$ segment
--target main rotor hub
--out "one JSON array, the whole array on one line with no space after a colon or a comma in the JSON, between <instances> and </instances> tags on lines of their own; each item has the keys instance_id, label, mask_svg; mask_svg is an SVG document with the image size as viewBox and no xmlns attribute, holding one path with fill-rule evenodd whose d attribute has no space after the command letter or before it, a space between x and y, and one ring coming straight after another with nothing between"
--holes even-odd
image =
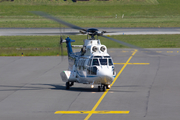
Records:
<instances>
[{"instance_id":1,"label":"main rotor hub","mask_svg":"<svg viewBox=\"0 0 180 120\"><path fill-rule=\"evenodd\" d=\"M97 35L97 34L99 30L95 28L91 28L87 29L86 33L87 31L87 35L90 35L93 40L94 38L94 36Z\"/></svg>"},{"instance_id":2,"label":"main rotor hub","mask_svg":"<svg viewBox=\"0 0 180 120\"><path fill-rule=\"evenodd\" d=\"M90 28L85 31L92 33L97 33L97 31L100 31L98 29L94 28Z\"/></svg>"},{"instance_id":3,"label":"main rotor hub","mask_svg":"<svg viewBox=\"0 0 180 120\"><path fill-rule=\"evenodd\" d=\"M86 30L87 35L90 35L91 37L91 39L96 39L94 37L95 35L99 36L103 35L104 31L102 31L102 32L95 28L90 28Z\"/></svg>"}]
</instances>

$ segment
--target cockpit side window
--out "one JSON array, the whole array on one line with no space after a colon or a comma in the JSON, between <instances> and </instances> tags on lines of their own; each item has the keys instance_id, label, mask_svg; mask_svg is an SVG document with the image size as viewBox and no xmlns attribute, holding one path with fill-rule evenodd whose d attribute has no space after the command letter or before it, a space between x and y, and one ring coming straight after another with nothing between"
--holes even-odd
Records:
<instances>
[{"instance_id":1,"label":"cockpit side window","mask_svg":"<svg viewBox=\"0 0 180 120\"><path fill-rule=\"evenodd\" d=\"M112 59L107 60L109 61L109 66L112 66L113 64Z\"/></svg>"},{"instance_id":2,"label":"cockpit side window","mask_svg":"<svg viewBox=\"0 0 180 120\"><path fill-rule=\"evenodd\" d=\"M99 64L98 59L93 59L92 64L93 65L99 66Z\"/></svg>"},{"instance_id":3,"label":"cockpit side window","mask_svg":"<svg viewBox=\"0 0 180 120\"><path fill-rule=\"evenodd\" d=\"M88 64L86 65L91 66L91 63L92 59L89 59Z\"/></svg>"},{"instance_id":4,"label":"cockpit side window","mask_svg":"<svg viewBox=\"0 0 180 120\"><path fill-rule=\"evenodd\" d=\"M103 65L107 65L107 59L99 59L102 66Z\"/></svg>"}]
</instances>

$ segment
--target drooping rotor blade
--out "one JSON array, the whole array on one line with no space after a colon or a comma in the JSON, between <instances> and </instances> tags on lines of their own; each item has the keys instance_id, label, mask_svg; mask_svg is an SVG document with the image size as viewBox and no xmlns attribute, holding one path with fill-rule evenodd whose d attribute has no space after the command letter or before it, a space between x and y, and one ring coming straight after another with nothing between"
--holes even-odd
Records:
<instances>
[{"instance_id":1,"label":"drooping rotor blade","mask_svg":"<svg viewBox=\"0 0 180 120\"><path fill-rule=\"evenodd\" d=\"M57 22L65 25L71 28L79 30L83 30L86 31L86 29L80 27L69 23L64 21L60 19L55 17L43 12L39 11L33 11L31 12L37 15L39 15L46 18L53 20Z\"/></svg>"},{"instance_id":2,"label":"drooping rotor blade","mask_svg":"<svg viewBox=\"0 0 180 120\"><path fill-rule=\"evenodd\" d=\"M106 36L101 36L104 37L113 41L121 44L128 47L138 49L143 49L141 48L136 46L122 41L114 39L115 38L111 38Z\"/></svg>"},{"instance_id":3,"label":"drooping rotor blade","mask_svg":"<svg viewBox=\"0 0 180 120\"><path fill-rule=\"evenodd\" d=\"M26 32L22 33L14 33L10 32L12 33L0 33L0 36L24 36L37 35L44 35L42 36L47 35L57 35L61 34L62 35L77 35L81 33L78 32L65 32L61 33L57 32L44 32L40 33L42 32L38 33L29 33L31 32L24 33Z\"/></svg>"},{"instance_id":4,"label":"drooping rotor blade","mask_svg":"<svg viewBox=\"0 0 180 120\"><path fill-rule=\"evenodd\" d=\"M109 39L113 41L121 44L128 47L136 49L140 51L146 51L146 54L155 55L163 55L165 54L155 52L154 51L143 48L130 44L119 40L116 40L116 39L105 36L101 36L108 39ZM167 55L165 55L165 56L166 56Z\"/></svg>"}]
</instances>

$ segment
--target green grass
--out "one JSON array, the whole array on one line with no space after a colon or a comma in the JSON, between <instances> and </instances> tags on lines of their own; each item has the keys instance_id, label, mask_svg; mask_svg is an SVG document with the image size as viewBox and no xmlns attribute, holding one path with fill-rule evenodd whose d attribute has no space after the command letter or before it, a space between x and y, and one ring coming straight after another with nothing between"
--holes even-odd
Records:
<instances>
[{"instance_id":1,"label":"green grass","mask_svg":"<svg viewBox=\"0 0 180 120\"><path fill-rule=\"evenodd\" d=\"M22 28L27 27L31 28L36 27L60 27L57 23L35 15L28 11L43 11L82 27L180 27L180 0L112 0L104 2L100 1L91 0L88 2L80 2L74 3L70 1L66 1L61 0L57 1L53 0L16 0L13 2L0 2L0 28L14 27L18 27ZM122 18L123 14L125 16ZM117 14L117 19L116 17Z\"/></svg>"},{"instance_id":2,"label":"green grass","mask_svg":"<svg viewBox=\"0 0 180 120\"><path fill-rule=\"evenodd\" d=\"M61 54L59 48L59 36L7 36L0 36L0 56L21 56L22 52L25 56L42 56L59 55ZM118 39L131 44L144 48L180 48L180 35L120 35L116 36L110 36L113 38ZM98 38L101 39L101 44L105 44L108 48L126 48L126 47L111 41L102 37ZM70 36L70 38L75 40L77 41L74 43L72 44L77 45L83 45L83 40L87 37L83 35L80 36ZM65 44L63 44L64 46L64 52L66 56L67 54L65 46Z\"/></svg>"},{"instance_id":3,"label":"green grass","mask_svg":"<svg viewBox=\"0 0 180 120\"><path fill-rule=\"evenodd\" d=\"M16 0L13 2L5 1L2 3L5 5L9 4L18 5L61 5L59 6L66 5L90 5L95 6L93 5L99 6L95 3L101 3L101 5L107 5L107 3L108 1L108 4L113 5L114 3L112 2L115 2L121 5L137 4L142 4L144 5L149 4L147 5L152 4L159 4L158 0L112 0L106 1L90 0L85 2L83 1L72 2L72 0L66 0L68 1L60 0ZM0 0L0 1L4 1L3 0Z\"/></svg>"}]
</instances>

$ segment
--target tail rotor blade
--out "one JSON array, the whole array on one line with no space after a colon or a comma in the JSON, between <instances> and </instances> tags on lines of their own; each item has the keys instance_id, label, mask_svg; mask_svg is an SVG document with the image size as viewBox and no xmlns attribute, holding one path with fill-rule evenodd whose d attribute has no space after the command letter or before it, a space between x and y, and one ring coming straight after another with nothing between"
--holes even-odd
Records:
<instances>
[{"instance_id":1,"label":"tail rotor blade","mask_svg":"<svg viewBox=\"0 0 180 120\"><path fill-rule=\"evenodd\" d=\"M60 37L60 41L59 45L61 50L61 56L63 57L64 56L63 51L63 44L62 46L63 39L61 35Z\"/></svg>"}]
</instances>

